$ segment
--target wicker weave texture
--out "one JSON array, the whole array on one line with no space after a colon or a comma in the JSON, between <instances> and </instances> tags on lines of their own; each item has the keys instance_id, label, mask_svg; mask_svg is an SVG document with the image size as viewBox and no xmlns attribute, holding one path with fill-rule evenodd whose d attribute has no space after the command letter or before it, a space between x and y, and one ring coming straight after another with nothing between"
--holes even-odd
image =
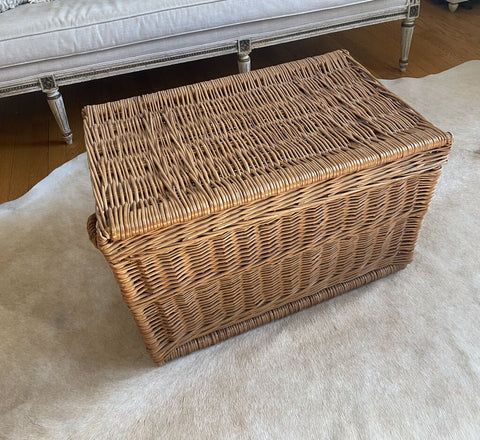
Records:
<instances>
[{"instance_id":1,"label":"wicker weave texture","mask_svg":"<svg viewBox=\"0 0 480 440\"><path fill-rule=\"evenodd\" d=\"M100 235L106 239L124 239L175 223L188 221L333 177L397 159L445 143L447 136L383 87L360 65L345 52L339 51L330 54L234 76L178 88L136 98L84 108L86 144L89 155Z\"/></svg>"},{"instance_id":2,"label":"wicker weave texture","mask_svg":"<svg viewBox=\"0 0 480 440\"><path fill-rule=\"evenodd\" d=\"M86 140L97 210L88 223L90 238L107 258L154 360L159 364L316 303L404 267L411 261L418 232L452 139L384 88L343 50L323 56L132 99L86 108L84 112Z\"/></svg>"}]
</instances>

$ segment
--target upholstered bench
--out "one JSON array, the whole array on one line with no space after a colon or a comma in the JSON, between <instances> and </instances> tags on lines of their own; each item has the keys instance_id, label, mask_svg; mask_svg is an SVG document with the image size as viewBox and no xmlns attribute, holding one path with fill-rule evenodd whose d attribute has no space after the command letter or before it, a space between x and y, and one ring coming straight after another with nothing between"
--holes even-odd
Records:
<instances>
[{"instance_id":1,"label":"upholstered bench","mask_svg":"<svg viewBox=\"0 0 480 440\"><path fill-rule=\"evenodd\" d=\"M344 51L125 100L84 108L85 136L97 212L88 219L90 240L105 254L153 358L159 364L306 307L403 268L411 261L419 229L452 139L387 90Z\"/></svg>"},{"instance_id":2,"label":"upholstered bench","mask_svg":"<svg viewBox=\"0 0 480 440\"><path fill-rule=\"evenodd\" d=\"M387 21L402 20L402 35L400 65L402 71L406 69L414 22L419 13L419 0L289 0L261 2L254 0L145 0L134 2L127 0L95 1L89 0L56 0L46 3L20 5L0 14L0 97L42 90L46 96L66 141L71 144L72 136L60 89L64 85L192 60L237 52L241 71L250 70L250 52L256 48Z\"/></svg>"}]
</instances>

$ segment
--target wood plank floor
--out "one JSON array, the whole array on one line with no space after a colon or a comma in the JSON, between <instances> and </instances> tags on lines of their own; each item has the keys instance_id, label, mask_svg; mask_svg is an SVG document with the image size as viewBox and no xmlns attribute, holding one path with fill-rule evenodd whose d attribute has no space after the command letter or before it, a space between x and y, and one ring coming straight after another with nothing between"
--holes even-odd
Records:
<instances>
[{"instance_id":1,"label":"wood plank floor","mask_svg":"<svg viewBox=\"0 0 480 440\"><path fill-rule=\"evenodd\" d=\"M236 72L236 55L221 57L198 61L132 74L63 87L62 91L74 136L74 143L70 146L65 145L44 97L41 92L0 99L0 203L17 198L22 195L56 168L84 151L81 114L83 106L137 95L222 76ZM392 22L257 50L252 53L252 68L258 68L315 55L342 48L346 49L378 78L392 79L404 76L419 77L440 72L472 59L480 59L480 0L472 0L468 3L473 9L465 9L462 3L456 13L450 13L445 3L432 0L422 0L420 19L417 20L410 55L410 62L406 74L401 74L397 68L400 43L400 22Z\"/></svg>"}]
</instances>

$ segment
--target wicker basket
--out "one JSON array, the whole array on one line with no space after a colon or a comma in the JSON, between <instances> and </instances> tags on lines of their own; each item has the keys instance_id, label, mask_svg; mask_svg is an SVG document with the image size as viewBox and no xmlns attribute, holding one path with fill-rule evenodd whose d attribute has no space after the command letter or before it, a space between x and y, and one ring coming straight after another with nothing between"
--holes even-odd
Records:
<instances>
[{"instance_id":1,"label":"wicker basket","mask_svg":"<svg viewBox=\"0 0 480 440\"><path fill-rule=\"evenodd\" d=\"M84 108L84 128L96 208L88 223L90 238L108 260L153 359L160 364L356 287L405 267L411 260L419 229L453 137L439 130L385 88L344 51L125 100Z\"/></svg>"}]
</instances>

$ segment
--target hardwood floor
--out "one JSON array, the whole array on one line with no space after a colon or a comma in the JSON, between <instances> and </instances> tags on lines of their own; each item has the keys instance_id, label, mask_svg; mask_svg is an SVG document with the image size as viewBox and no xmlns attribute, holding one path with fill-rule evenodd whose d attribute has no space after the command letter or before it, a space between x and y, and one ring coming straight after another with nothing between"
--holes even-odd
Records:
<instances>
[{"instance_id":1,"label":"hardwood floor","mask_svg":"<svg viewBox=\"0 0 480 440\"><path fill-rule=\"evenodd\" d=\"M0 203L17 198L22 195L56 168L84 151L81 112L83 106L142 94L235 73L236 69L236 55L221 57L198 61L132 74L63 87L62 90L75 140L72 146L65 145L44 97L41 92L0 99ZM341 48L348 49L353 56L379 78L391 79L403 76L419 77L440 72L472 59L480 59L480 0L470 0L471 10L464 8L462 3L456 13L450 13L446 3L429 0L422 1L420 18L416 22L408 69L404 75L397 69L400 47L400 22L386 23L252 51L252 68L258 68L319 54Z\"/></svg>"}]
</instances>

